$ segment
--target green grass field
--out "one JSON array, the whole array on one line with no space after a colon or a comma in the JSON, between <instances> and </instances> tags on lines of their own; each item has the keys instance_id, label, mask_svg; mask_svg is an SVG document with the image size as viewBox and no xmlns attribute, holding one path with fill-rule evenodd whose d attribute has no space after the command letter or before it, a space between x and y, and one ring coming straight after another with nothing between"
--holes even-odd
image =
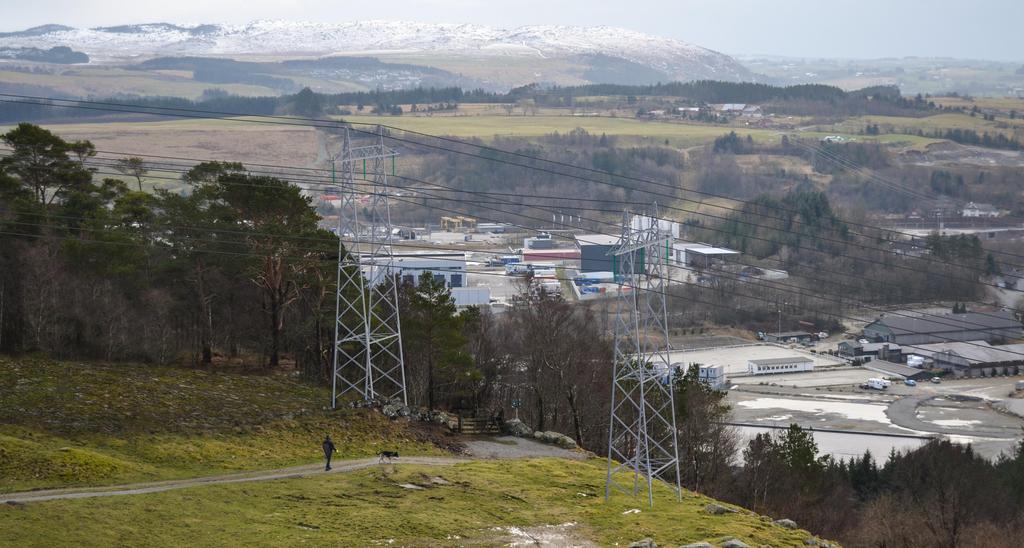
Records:
<instances>
[{"instance_id":1,"label":"green grass field","mask_svg":"<svg viewBox=\"0 0 1024 548\"><path fill-rule=\"evenodd\" d=\"M927 134L937 130L942 131L949 129L962 129L973 130L979 133L1002 133L1010 137L1014 136L1014 131L1024 131L1024 120L1020 119L1012 120L1001 118L994 122L985 120L980 116L972 117L967 114L953 113L943 113L919 118L887 116L868 116L851 118L833 127L838 131L856 133L863 130L867 124L878 124L883 132L893 132L897 133L923 131ZM904 135L900 137L911 137Z\"/></svg>"},{"instance_id":2,"label":"green grass field","mask_svg":"<svg viewBox=\"0 0 1024 548\"><path fill-rule=\"evenodd\" d=\"M383 448L399 447L407 454L443 454L404 423L390 421L375 413L349 410L329 411L329 390L286 377L140 365L114 365L59 362L43 359L0 359L0 492L42 488L103 485L177 478L314 463L322 457L320 442L329 432L336 441L341 458L370 457Z\"/></svg>"},{"instance_id":3,"label":"green grass field","mask_svg":"<svg viewBox=\"0 0 1024 548\"><path fill-rule=\"evenodd\" d=\"M434 546L438 545L489 546L506 544L512 528L529 531L532 527L568 524L574 541L588 540L602 546L623 546L648 536L664 547L699 541L721 542L735 537L753 546L803 546L810 533L785 529L747 511L711 516L703 508L713 500L687 492L680 503L665 486L657 486L655 508L646 505L646 498L615 494L609 503L604 500L605 463L599 459L583 462L554 459L470 463L447 466L388 465L346 474L318 475L302 479L190 488L164 493L70 501L53 501L0 508L0 544L16 546L91 545L181 546L200 540L203 545L293 546L302 544L353 546ZM402 488L402 484L418 485L423 489Z\"/></svg>"}]
</instances>

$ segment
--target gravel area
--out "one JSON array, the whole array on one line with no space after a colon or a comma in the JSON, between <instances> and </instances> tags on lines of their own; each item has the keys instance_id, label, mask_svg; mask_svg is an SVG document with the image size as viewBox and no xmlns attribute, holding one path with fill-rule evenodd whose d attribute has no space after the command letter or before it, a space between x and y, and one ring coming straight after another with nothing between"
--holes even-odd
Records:
<instances>
[{"instance_id":1,"label":"gravel area","mask_svg":"<svg viewBox=\"0 0 1024 548\"><path fill-rule=\"evenodd\" d=\"M480 459L505 459L555 457L577 460L584 460L587 456L582 452L563 449L557 446L541 443L535 440L508 436L490 438L470 439L464 442L469 456Z\"/></svg>"}]
</instances>

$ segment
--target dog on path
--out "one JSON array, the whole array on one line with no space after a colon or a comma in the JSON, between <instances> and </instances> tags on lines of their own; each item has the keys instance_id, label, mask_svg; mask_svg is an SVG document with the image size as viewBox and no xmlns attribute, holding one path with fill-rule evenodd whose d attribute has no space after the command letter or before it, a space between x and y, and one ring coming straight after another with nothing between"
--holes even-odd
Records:
<instances>
[{"instance_id":1,"label":"dog on path","mask_svg":"<svg viewBox=\"0 0 1024 548\"><path fill-rule=\"evenodd\" d=\"M378 453L379 459L379 463L383 464L386 462L391 463L392 459L399 458L399 453L396 451L387 451L385 450Z\"/></svg>"}]
</instances>

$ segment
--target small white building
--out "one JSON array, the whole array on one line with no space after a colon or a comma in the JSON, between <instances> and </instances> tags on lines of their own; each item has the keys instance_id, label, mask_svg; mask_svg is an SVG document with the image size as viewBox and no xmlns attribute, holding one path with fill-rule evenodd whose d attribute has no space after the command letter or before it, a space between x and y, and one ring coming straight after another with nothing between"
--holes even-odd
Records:
<instances>
[{"instance_id":1,"label":"small white building","mask_svg":"<svg viewBox=\"0 0 1024 548\"><path fill-rule=\"evenodd\" d=\"M813 371L814 367L814 362L810 358L801 356L792 356L788 357L748 360L748 374L753 375L776 374L783 373L804 372Z\"/></svg>"},{"instance_id":2,"label":"small white building","mask_svg":"<svg viewBox=\"0 0 1024 548\"><path fill-rule=\"evenodd\" d=\"M719 365L715 366L700 366L698 373L699 382L703 383L715 390L721 390L725 388L727 384L727 380L725 373L724 366Z\"/></svg>"},{"instance_id":3,"label":"small white building","mask_svg":"<svg viewBox=\"0 0 1024 548\"><path fill-rule=\"evenodd\" d=\"M706 268L715 260L719 260L723 261L740 255L739 251L726 248L718 247L702 243L684 242L675 242L672 246L670 262L677 266L693 266Z\"/></svg>"}]
</instances>

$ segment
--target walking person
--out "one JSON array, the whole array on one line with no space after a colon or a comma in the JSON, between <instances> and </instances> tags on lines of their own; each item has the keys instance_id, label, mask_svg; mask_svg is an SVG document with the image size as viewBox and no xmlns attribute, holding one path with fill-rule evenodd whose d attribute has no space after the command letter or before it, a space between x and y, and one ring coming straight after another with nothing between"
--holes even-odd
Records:
<instances>
[{"instance_id":1,"label":"walking person","mask_svg":"<svg viewBox=\"0 0 1024 548\"><path fill-rule=\"evenodd\" d=\"M326 461L325 471L331 471L331 459L333 454L336 450L335 445L328 434L322 444L322 446Z\"/></svg>"}]
</instances>

